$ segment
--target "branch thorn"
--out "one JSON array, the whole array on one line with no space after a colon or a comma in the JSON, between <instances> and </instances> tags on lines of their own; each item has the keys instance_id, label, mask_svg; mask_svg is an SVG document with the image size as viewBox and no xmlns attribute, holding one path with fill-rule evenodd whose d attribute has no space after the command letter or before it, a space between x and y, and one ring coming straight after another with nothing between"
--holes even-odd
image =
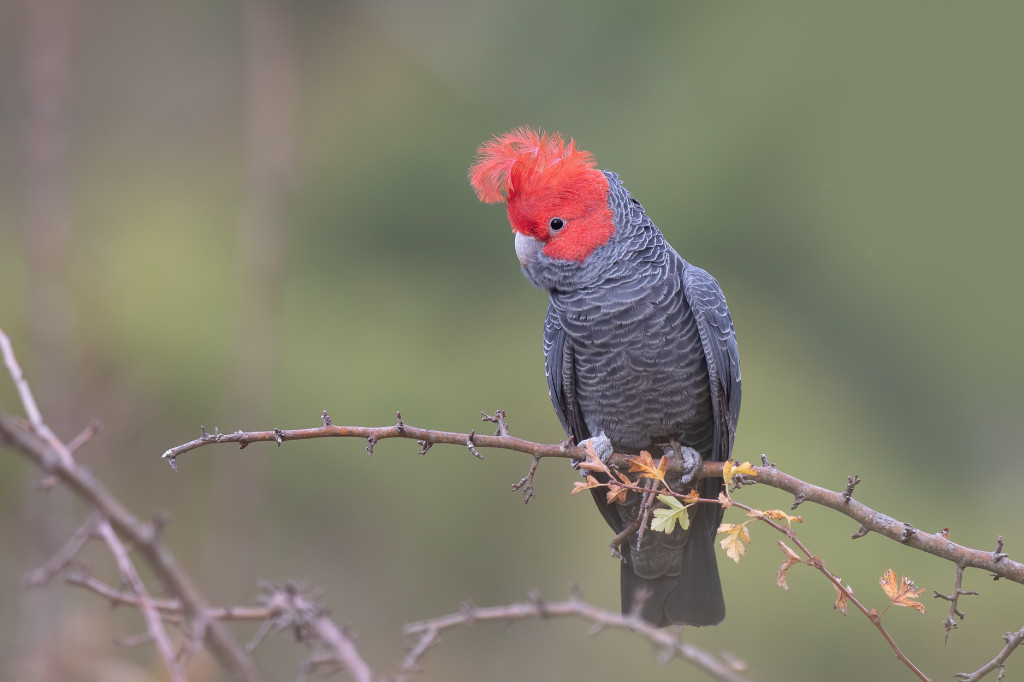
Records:
<instances>
[{"instance_id":1,"label":"branch thorn","mask_svg":"<svg viewBox=\"0 0 1024 682\"><path fill-rule=\"evenodd\" d=\"M482 460L483 456L476 450L473 440L476 434L475 435L475 429L469 432L466 439L466 446L474 456L478 459Z\"/></svg>"}]
</instances>

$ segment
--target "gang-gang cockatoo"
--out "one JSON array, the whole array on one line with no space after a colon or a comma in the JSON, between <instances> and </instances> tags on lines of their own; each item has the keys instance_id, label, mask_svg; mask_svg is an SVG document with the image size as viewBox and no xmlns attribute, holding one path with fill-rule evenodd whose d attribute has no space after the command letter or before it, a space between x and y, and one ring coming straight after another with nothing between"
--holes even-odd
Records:
<instances>
[{"instance_id":1,"label":"gang-gang cockatoo","mask_svg":"<svg viewBox=\"0 0 1024 682\"><path fill-rule=\"evenodd\" d=\"M552 404L567 434L578 443L589 440L599 455L677 452L693 471L701 460L724 461L730 457L741 403L740 363L733 325L720 285L711 275L681 258L614 173L597 169L592 156L557 134L546 134L523 126L482 143L468 177L478 197L485 202L505 201L522 270L529 281L550 294L543 334L546 375ZM622 542L621 595L623 613L631 611L639 589L646 592L640 615L654 625L712 625L724 619L725 608L714 548L716 531L722 518L721 506L703 503L690 508L690 526L668 534L646 530L638 547L635 531ZM638 519L640 494L608 504L606 489L593 489L595 501L616 534ZM703 498L716 498L723 480L707 478L690 485L686 478L671 483L679 492L695 486Z\"/></svg>"}]
</instances>

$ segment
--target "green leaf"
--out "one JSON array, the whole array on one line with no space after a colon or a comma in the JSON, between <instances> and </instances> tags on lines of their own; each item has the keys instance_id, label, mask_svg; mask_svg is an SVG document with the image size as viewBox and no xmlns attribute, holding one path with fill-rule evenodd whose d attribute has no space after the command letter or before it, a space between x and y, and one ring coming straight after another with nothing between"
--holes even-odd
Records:
<instances>
[{"instance_id":1,"label":"green leaf","mask_svg":"<svg viewBox=\"0 0 1024 682\"><path fill-rule=\"evenodd\" d=\"M658 499L667 507L654 509L650 527L654 531L666 533L673 533L677 521L684 531L689 527L689 516L687 510L690 505L684 505L678 498L668 495L658 495Z\"/></svg>"}]
</instances>

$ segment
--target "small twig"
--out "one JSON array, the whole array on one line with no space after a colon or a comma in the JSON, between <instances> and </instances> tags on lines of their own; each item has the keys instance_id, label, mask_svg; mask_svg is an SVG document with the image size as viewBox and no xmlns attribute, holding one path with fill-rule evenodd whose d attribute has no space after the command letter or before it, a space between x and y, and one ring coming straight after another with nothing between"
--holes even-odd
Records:
<instances>
[{"instance_id":1,"label":"small twig","mask_svg":"<svg viewBox=\"0 0 1024 682\"><path fill-rule=\"evenodd\" d=\"M1002 637L1006 644L1000 652L990 661L973 673L958 673L955 677L966 682L975 682L981 679L994 670L999 670L998 680L1002 680L1004 675L1004 665L1005 661L1009 656L1024 640L1024 627L1016 632L1008 632Z\"/></svg>"},{"instance_id":2,"label":"small twig","mask_svg":"<svg viewBox=\"0 0 1024 682\"><path fill-rule=\"evenodd\" d=\"M69 452L73 454L87 443L98 431L102 429L102 425L97 418L91 418L87 425L77 436L67 443L66 447ZM34 486L37 490L44 491L51 489L59 483L59 479L55 476L49 475L36 482Z\"/></svg>"},{"instance_id":3,"label":"small twig","mask_svg":"<svg viewBox=\"0 0 1024 682\"><path fill-rule=\"evenodd\" d=\"M20 366L17 361L9 337L0 329L0 353L16 388L30 424L38 431L46 427L29 385Z\"/></svg>"},{"instance_id":4,"label":"small twig","mask_svg":"<svg viewBox=\"0 0 1024 682\"><path fill-rule=\"evenodd\" d=\"M474 438L476 437L475 430L471 430L466 437L465 445L474 456L478 459L482 460L483 456L478 452L474 445Z\"/></svg>"},{"instance_id":5,"label":"small twig","mask_svg":"<svg viewBox=\"0 0 1024 682\"><path fill-rule=\"evenodd\" d=\"M649 519L653 505L659 482L655 479L644 479L644 488L645 492L642 493L640 508L638 511L638 524L636 546L637 551L640 551L641 543L646 530L649 526Z\"/></svg>"},{"instance_id":6,"label":"small twig","mask_svg":"<svg viewBox=\"0 0 1024 682\"><path fill-rule=\"evenodd\" d=\"M965 595L979 595L978 591L966 591L961 589L964 570L964 566L957 565L954 586L952 593L948 596L937 591L933 591L933 598L940 598L950 602L949 613L942 623L945 630L945 641L948 642L948 638L950 631L959 627L954 617L959 617L962 621L966 615L958 609L958 601L960 596Z\"/></svg>"},{"instance_id":7,"label":"small twig","mask_svg":"<svg viewBox=\"0 0 1024 682\"><path fill-rule=\"evenodd\" d=\"M860 476L855 474L854 476L848 476L848 482L847 486L842 494L843 502L849 502L856 486L861 482Z\"/></svg>"},{"instance_id":8,"label":"small twig","mask_svg":"<svg viewBox=\"0 0 1024 682\"><path fill-rule=\"evenodd\" d=\"M1003 552L1003 539L1001 535L997 535L997 544L996 548L992 554L992 558L993 562L998 562L1007 557L1009 555Z\"/></svg>"},{"instance_id":9,"label":"small twig","mask_svg":"<svg viewBox=\"0 0 1024 682\"><path fill-rule=\"evenodd\" d=\"M523 489L524 500L524 504L528 503L535 495L533 483L535 473L540 462L540 457L534 456L528 473L517 483L512 484L511 489L513 491Z\"/></svg>"},{"instance_id":10,"label":"small twig","mask_svg":"<svg viewBox=\"0 0 1024 682\"><path fill-rule=\"evenodd\" d=\"M322 422L324 426L331 426L333 423L331 418L326 410L323 410L321 416Z\"/></svg>"},{"instance_id":11,"label":"small twig","mask_svg":"<svg viewBox=\"0 0 1024 682\"><path fill-rule=\"evenodd\" d=\"M65 577L65 581L69 584L85 589L109 600L113 603L137 607L140 605L139 597L132 593L121 591L85 573L78 571L71 571ZM273 615L269 609L263 606L228 606L224 607L210 607L207 612L210 618L218 620L263 621L270 619ZM166 622L182 623L183 607L178 599L163 599L151 598L151 602Z\"/></svg>"},{"instance_id":12,"label":"small twig","mask_svg":"<svg viewBox=\"0 0 1024 682\"><path fill-rule=\"evenodd\" d=\"M84 546L93 536L97 529L98 517L94 512L87 519L72 535L62 548L52 556L42 565L24 576L23 585L27 588L35 588L46 584L57 574L64 570L75 558Z\"/></svg>"},{"instance_id":13,"label":"small twig","mask_svg":"<svg viewBox=\"0 0 1024 682\"><path fill-rule=\"evenodd\" d=\"M623 563L627 562L625 556L621 553L620 548L629 535L637 531L639 527L639 520L635 519L624 526L622 530L617 534L613 538L609 544L612 556L618 559Z\"/></svg>"},{"instance_id":14,"label":"small twig","mask_svg":"<svg viewBox=\"0 0 1024 682\"><path fill-rule=\"evenodd\" d=\"M497 428L494 434L496 436L509 436L509 431L506 420L506 412L500 409L495 411L493 416L481 411L482 418L481 421L487 421L497 424Z\"/></svg>"},{"instance_id":15,"label":"small twig","mask_svg":"<svg viewBox=\"0 0 1024 682\"><path fill-rule=\"evenodd\" d=\"M94 417L88 423L84 429L70 441L65 445L71 453L75 453L82 447L91 440L92 437L102 429L102 424L98 419Z\"/></svg>"},{"instance_id":16,"label":"small twig","mask_svg":"<svg viewBox=\"0 0 1024 682\"><path fill-rule=\"evenodd\" d=\"M128 648L135 647L152 643L154 641L153 636L148 632L135 635L115 637L113 641L118 646Z\"/></svg>"},{"instance_id":17,"label":"small twig","mask_svg":"<svg viewBox=\"0 0 1024 682\"><path fill-rule=\"evenodd\" d=\"M672 630L660 629L643 620L635 613L621 614L601 609L586 603L575 591L567 600L559 602L547 602L534 592L528 601L493 607L474 607L470 605L448 615L408 625L404 628L406 636L414 639L398 674L394 676L394 682L405 682L418 667L427 650L437 642L442 632L451 628L470 625L483 621L511 621L525 619L576 616L592 622L595 629L612 628L627 630L651 642L662 654L658 659L666 662L674 657L687 662L717 679L729 682L745 682L749 680L741 663L723 658L680 639Z\"/></svg>"}]
</instances>

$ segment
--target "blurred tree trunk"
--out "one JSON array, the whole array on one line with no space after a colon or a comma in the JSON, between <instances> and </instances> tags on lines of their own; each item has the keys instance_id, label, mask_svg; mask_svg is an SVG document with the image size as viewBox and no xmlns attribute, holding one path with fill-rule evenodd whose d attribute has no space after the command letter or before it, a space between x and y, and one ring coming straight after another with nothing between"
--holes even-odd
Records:
<instances>
[{"instance_id":1,"label":"blurred tree trunk","mask_svg":"<svg viewBox=\"0 0 1024 682\"><path fill-rule=\"evenodd\" d=\"M274 381L279 342L279 316L285 243L285 214L292 185L294 162L294 122L295 76L290 8L287 0L249 0L245 7L244 25L246 58L245 149L246 162L243 213L239 222L237 252L237 317L233 345L233 364L224 413L239 419L241 424L258 424L268 420L274 401ZM229 463L220 464L214 473L214 519L219 519L220 527L208 533L204 557L212 591L221 586L238 589L226 571L216 569L228 562L243 562L251 558L263 497L265 470L263 460L255 458L239 469Z\"/></svg>"},{"instance_id":2,"label":"blurred tree trunk","mask_svg":"<svg viewBox=\"0 0 1024 682\"><path fill-rule=\"evenodd\" d=\"M68 0L25 0L23 58L23 75L27 106L25 142L26 206L24 227L29 269L28 306L29 365L34 389L48 423L60 438L70 438L75 428L75 349L71 342L73 323L68 283L72 236L71 212L69 202L69 102L70 98L72 11ZM59 675L57 660L60 644L54 636L61 613L58 603L62 596L56 590L32 590L20 598L20 659L13 662L15 678L26 680L55 680ZM44 496L29 489L23 502L20 529L22 556L28 561L41 561L67 539L62 535L70 530L70 500L63 490L53 491Z\"/></svg>"}]
</instances>

